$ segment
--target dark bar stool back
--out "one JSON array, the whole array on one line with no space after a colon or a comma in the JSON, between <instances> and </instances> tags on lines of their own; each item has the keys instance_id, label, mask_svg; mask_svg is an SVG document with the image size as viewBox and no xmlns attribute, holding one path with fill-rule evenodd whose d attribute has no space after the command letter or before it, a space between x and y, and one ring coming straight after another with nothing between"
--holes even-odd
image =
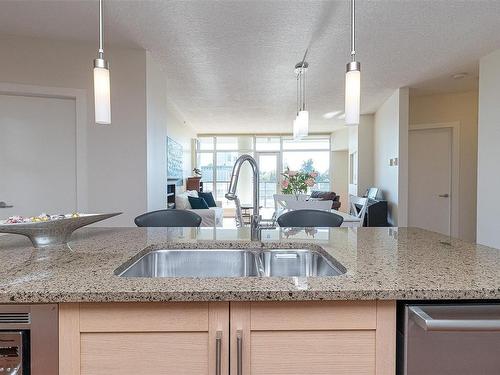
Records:
<instances>
[{"instance_id":1,"label":"dark bar stool back","mask_svg":"<svg viewBox=\"0 0 500 375\"><path fill-rule=\"evenodd\" d=\"M135 218L134 222L139 227L199 227L201 223L202 219L200 216L193 212L186 210L168 209L162 210L154 211L143 214Z\"/></svg>"},{"instance_id":2,"label":"dark bar stool back","mask_svg":"<svg viewBox=\"0 0 500 375\"><path fill-rule=\"evenodd\" d=\"M305 209L303 210L295 210L287 212L278 217L277 222L280 227L340 227L343 222L343 218L342 216L326 211Z\"/></svg>"}]
</instances>

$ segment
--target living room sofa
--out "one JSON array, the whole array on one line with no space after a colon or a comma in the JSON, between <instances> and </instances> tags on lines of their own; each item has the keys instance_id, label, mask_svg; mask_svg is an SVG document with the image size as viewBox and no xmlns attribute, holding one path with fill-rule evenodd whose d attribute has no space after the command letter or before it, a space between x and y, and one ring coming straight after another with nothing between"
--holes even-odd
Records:
<instances>
[{"instance_id":1,"label":"living room sofa","mask_svg":"<svg viewBox=\"0 0 500 375\"><path fill-rule=\"evenodd\" d=\"M337 210L341 207L340 196L335 193L336 192L318 191L312 191L310 197L311 198L313 198L321 200L331 200L332 202L332 209L336 209Z\"/></svg>"},{"instance_id":2,"label":"living room sofa","mask_svg":"<svg viewBox=\"0 0 500 375\"><path fill-rule=\"evenodd\" d=\"M175 209L183 209L191 211L199 215L202 219L201 226L204 227L222 227L223 223L224 210L223 210L221 201L216 201L216 207L210 207L207 209L192 209L188 197L198 197L198 192L194 190L188 191L181 193L176 195L175 200Z\"/></svg>"}]
</instances>

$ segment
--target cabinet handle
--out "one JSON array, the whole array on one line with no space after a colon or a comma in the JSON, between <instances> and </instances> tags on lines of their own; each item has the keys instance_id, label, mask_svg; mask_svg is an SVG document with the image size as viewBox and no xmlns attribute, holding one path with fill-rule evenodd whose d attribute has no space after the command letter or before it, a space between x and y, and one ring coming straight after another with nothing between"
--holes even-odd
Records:
<instances>
[{"instance_id":1,"label":"cabinet handle","mask_svg":"<svg viewBox=\"0 0 500 375\"><path fill-rule=\"evenodd\" d=\"M237 330L236 334L237 340L237 375L242 375L242 332L241 330Z\"/></svg>"},{"instance_id":2,"label":"cabinet handle","mask_svg":"<svg viewBox=\"0 0 500 375\"><path fill-rule=\"evenodd\" d=\"M216 334L216 367L215 374L217 375L221 375L221 355L222 349L222 335L223 335L222 331L217 331Z\"/></svg>"}]
</instances>

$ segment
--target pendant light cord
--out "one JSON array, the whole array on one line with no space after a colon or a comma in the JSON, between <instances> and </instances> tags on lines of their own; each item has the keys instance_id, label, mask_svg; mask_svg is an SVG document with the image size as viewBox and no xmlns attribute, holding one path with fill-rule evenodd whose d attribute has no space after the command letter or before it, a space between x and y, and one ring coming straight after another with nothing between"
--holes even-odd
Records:
<instances>
[{"instance_id":1,"label":"pendant light cord","mask_svg":"<svg viewBox=\"0 0 500 375\"><path fill-rule=\"evenodd\" d=\"M103 45L103 0L99 0L99 47L98 54L100 59L103 59L104 54Z\"/></svg>"},{"instance_id":2,"label":"pendant light cord","mask_svg":"<svg viewBox=\"0 0 500 375\"><path fill-rule=\"evenodd\" d=\"M351 55L352 61L356 61L356 53L355 48L356 50L355 43L355 0L351 0L351 27Z\"/></svg>"}]
</instances>

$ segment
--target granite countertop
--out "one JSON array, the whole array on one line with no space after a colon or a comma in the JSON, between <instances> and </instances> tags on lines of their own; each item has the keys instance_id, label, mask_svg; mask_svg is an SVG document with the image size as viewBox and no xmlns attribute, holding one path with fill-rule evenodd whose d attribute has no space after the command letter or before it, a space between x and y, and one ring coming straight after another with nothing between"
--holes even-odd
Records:
<instances>
[{"instance_id":1,"label":"granite countertop","mask_svg":"<svg viewBox=\"0 0 500 375\"><path fill-rule=\"evenodd\" d=\"M500 250L473 244L419 229L409 228L340 228L303 231L280 229L263 231L263 243L250 243L248 229L180 228L87 228L75 232L69 245L34 250L28 239L13 235L0 236L0 303L106 302L141 301L188 301L309 300L430 299L500 299ZM219 245L237 247L266 246L296 247L319 246L348 269L346 274L334 277L284 278L124 278L116 276L114 271L146 248L214 247Z\"/></svg>"}]
</instances>

